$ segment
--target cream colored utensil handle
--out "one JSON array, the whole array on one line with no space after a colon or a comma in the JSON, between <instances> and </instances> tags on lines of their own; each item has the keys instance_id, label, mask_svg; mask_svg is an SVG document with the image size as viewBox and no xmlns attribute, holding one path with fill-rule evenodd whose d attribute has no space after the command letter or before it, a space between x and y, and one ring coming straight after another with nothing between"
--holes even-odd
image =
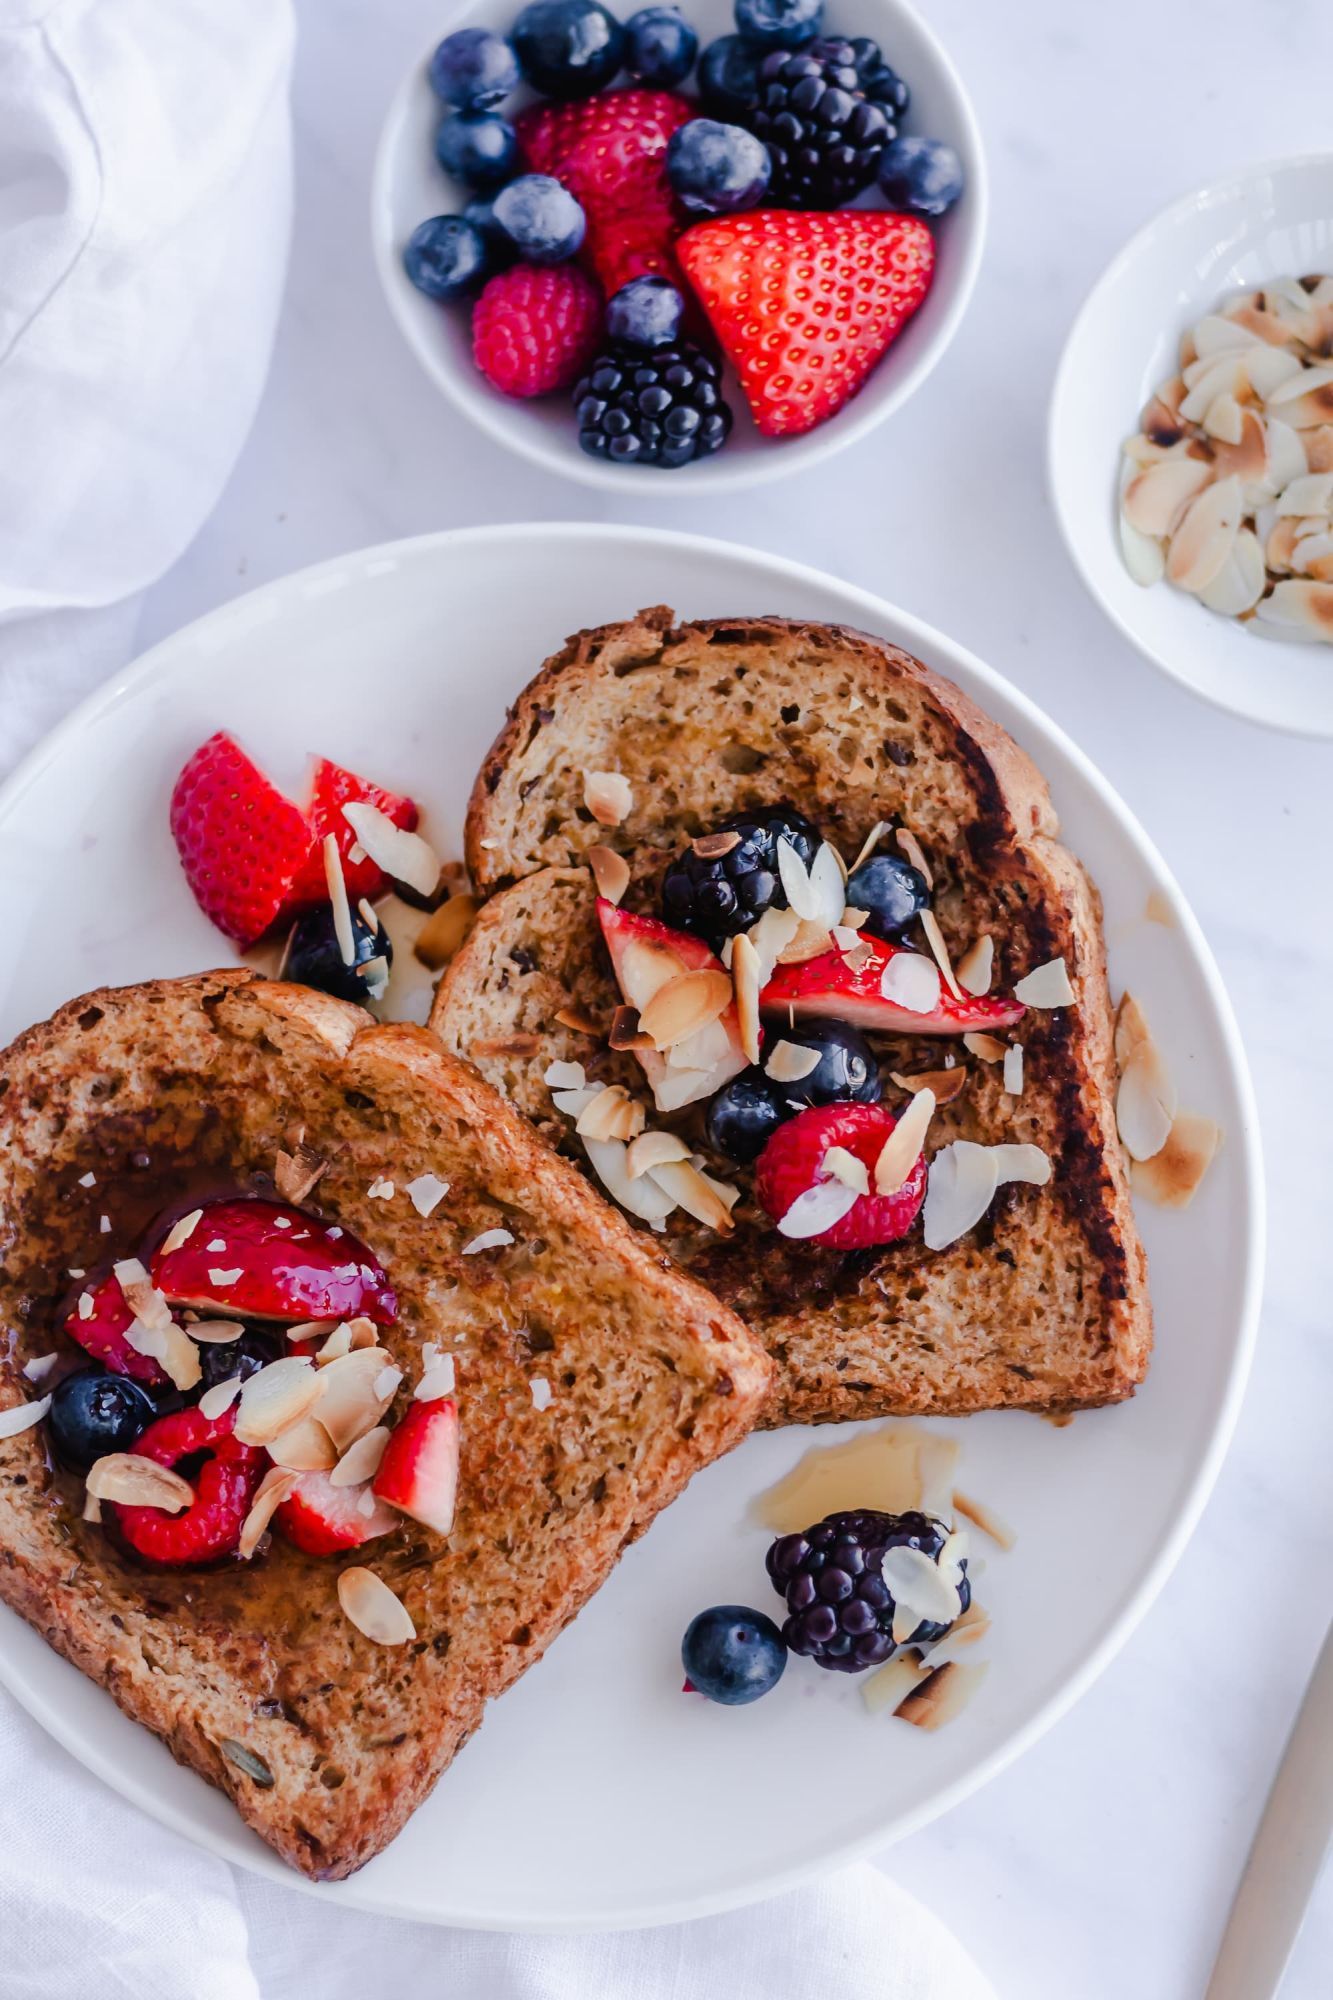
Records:
<instances>
[{"instance_id":1,"label":"cream colored utensil handle","mask_svg":"<svg viewBox=\"0 0 1333 2000\"><path fill-rule=\"evenodd\" d=\"M1205 2000L1270 2000L1276 1995L1333 1836L1333 1629L1331 1625L1295 1721L1239 1883Z\"/></svg>"}]
</instances>

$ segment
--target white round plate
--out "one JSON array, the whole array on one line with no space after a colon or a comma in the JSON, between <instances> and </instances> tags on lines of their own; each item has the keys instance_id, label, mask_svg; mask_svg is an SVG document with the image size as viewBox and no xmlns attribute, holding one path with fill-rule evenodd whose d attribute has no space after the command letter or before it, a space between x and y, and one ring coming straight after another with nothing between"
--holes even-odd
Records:
<instances>
[{"instance_id":1,"label":"white round plate","mask_svg":"<svg viewBox=\"0 0 1333 2000\"><path fill-rule=\"evenodd\" d=\"M956 680L1018 737L1046 772L1071 841L1104 893L1113 981L1140 992L1189 1105L1220 1120L1227 1142L1190 1210L1144 1210L1159 1346L1147 1386L1132 1403L1055 1428L1028 1416L994 1414L943 1427L962 1445L958 1479L1017 1528L1012 1554L990 1550L980 1594L993 1616L989 1676L961 1718L934 1736L864 1710L857 1685L794 1661L773 1695L740 1711L682 1695L679 1638L693 1612L719 1600L769 1605L764 1533L746 1519L751 1501L797 1463L814 1438L801 1429L758 1435L702 1474L626 1556L604 1589L490 1717L398 1840L352 1881L315 1891L348 1906L459 1925L541 1929L635 1926L691 1917L770 1894L924 1824L1008 1763L1090 1684L1135 1626L1180 1554L1220 1465L1240 1399L1255 1325L1263 1228L1255 1111L1233 1016L1198 928L1146 836L1082 754L1018 692L945 637L861 590L786 561L698 538L611 527L536 525L441 534L333 560L227 605L156 648L87 703L32 756L0 794L0 875L8 887L0 1030L6 1038L84 989L217 965L229 954L186 892L167 827L168 792L183 758L214 728L229 727L280 780L295 782L306 750L324 752L422 800L432 838L457 855L468 786L508 702L568 633L665 601L687 616L773 613L854 623L904 645ZM295 1882L228 1806L8 1611L0 1614L0 1677L61 1742L121 1793L231 1861ZM1147 921L1149 896L1160 898L1172 921Z\"/></svg>"},{"instance_id":2,"label":"white round plate","mask_svg":"<svg viewBox=\"0 0 1333 2000\"><path fill-rule=\"evenodd\" d=\"M1333 153L1254 165L1182 197L1147 224L1118 254L1085 300L1068 337L1056 377L1049 415L1048 475L1053 504L1070 553L1087 587L1111 619L1145 656L1196 693L1243 718L1302 735L1333 738L1333 646L1263 639L1163 582L1145 588L1132 580L1120 552L1116 501L1122 442L1137 429L1141 410L1153 389L1176 371L1179 336L1227 294L1279 276L1333 272Z\"/></svg>"},{"instance_id":3,"label":"white round plate","mask_svg":"<svg viewBox=\"0 0 1333 2000\"><path fill-rule=\"evenodd\" d=\"M445 174L435 160L434 139L444 108L429 85L426 62L440 38L460 26L476 24L506 31L515 16L515 0L469 0L439 20L431 42L398 87L381 136L373 179L372 236L377 267L390 309L407 342L438 389L490 436L538 465L589 485L654 499L744 487L800 471L864 436L904 403L925 380L953 338L976 280L986 223L987 189L980 137L970 102L954 67L934 36L903 0L834 0L829 9L830 31L873 36L913 92L906 130L950 142L962 159L967 185L957 208L932 227L937 248L936 272L928 297L859 392L838 414L801 438L763 439L750 417L733 371L727 369L727 396L736 420L726 447L709 458L672 471L610 465L581 451L567 395L517 401L494 390L472 363L468 304L442 306L421 295L403 272L402 251L415 225L430 217L463 208L469 192ZM734 29L731 0L690 0L686 11L702 46ZM534 100L526 90L513 104Z\"/></svg>"}]
</instances>

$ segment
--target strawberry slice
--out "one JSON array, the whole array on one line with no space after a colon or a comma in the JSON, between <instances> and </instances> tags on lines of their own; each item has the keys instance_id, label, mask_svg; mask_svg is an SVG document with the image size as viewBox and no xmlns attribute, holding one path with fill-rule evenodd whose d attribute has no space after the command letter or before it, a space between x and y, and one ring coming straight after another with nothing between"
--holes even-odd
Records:
<instances>
[{"instance_id":1,"label":"strawberry slice","mask_svg":"<svg viewBox=\"0 0 1333 2000\"><path fill-rule=\"evenodd\" d=\"M348 895L353 904L360 898L374 899L389 890L389 879L368 857L356 862L349 861L350 850L356 845L356 834L341 810L345 804L365 802L375 807L396 825L409 831L415 830L420 816L416 804L409 798L376 785L322 757L315 764L307 816L312 843L305 865L295 882L285 915L297 915L300 909L327 902L328 893L323 854L323 839L332 832L338 843Z\"/></svg>"},{"instance_id":2,"label":"strawberry slice","mask_svg":"<svg viewBox=\"0 0 1333 2000\"><path fill-rule=\"evenodd\" d=\"M697 115L697 104L672 92L630 86L571 103L542 103L521 114L515 122L520 148L531 170L555 176L583 206L592 233L606 220L672 200L665 172L666 150L675 131Z\"/></svg>"},{"instance_id":3,"label":"strawberry slice","mask_svg":"<svg viewBox=\"0 0 1333 2000\"><path fill-rule=\"evenodd\" d=\"M778 966L760 996L761 1011L790 1011L797 1016L826 1016L877 1032L949 1036L1004 1030L1022 1019L1026 1008L1016 1000L992 996L954 998L937 972L933 959L861 932L860 937L865 950L854 955L857 961L853 966L835 949L798 964Z\"/></svg>"},{"instance_id":4,"label":"strawberry slice","mask_svg":"<svg viewBox=\"0 0 1333 2000\"><path fill-rule=\"evenodd\" d=\"M261 937L285 911L310 854L311 838L306 816L271 783L227 732L217 732L196 750L179 773L170 802L170 826L188 884L202 912L225 934L244 949Z\"/></svg>"},{"instance_id":5,"label":"strawberry slice","mask_svg":"<svg viewBox=\"0 0 1333 2000\"><path fill-rule=\"evenodd\" d=\"M804 1110L778 1128L761 1154L756 1168L755 1193L762 1206L793 1238L844 1251L896 1242L907 1234L923 1204L927 1183L925 1155L919 1155L902 1185L892 1195L882 1196L874 1192L874 1172L880 1153L897 1123L895 1115L881 1104L842 1103ZM870 1192L860 1195L829 1171L828 1157L836 1147L864 1165ZM822 1227L816 1188L832 1200ZM815 1198L813 1210L802 1198Z\"/></svg>"},{"instance_id":6,"label":"strawberry slice","mask_svg":"<svg viewBox=\"0 0 1333 2000\"><path fill-rule=\"evenodd\" d=\"M157 1361L133 1348L125 1336L135 1317L125 1298L121 1285L114 1272L107 1272L103 1277L83 1288L63 1322L64 1334L106 1368L152 1387L167 1386L169 1377ZM81 1300L89 1302L80 1309Z\"/></svg>"},{"instance_id":7,"label":"strawberry slice","mask_svg":"<svg viewBox=\"0 0 1333 2000\"><path fill-rule=\"evenodd\" d=\"M457 1407L451 1398L412 1403L390 1437L372 1488L376 1496L393 1508L445 1536L453 1526L459 1466L459 1427Z\"/></svg>"},{"instance_id":8,"label":"strawberry slice","mask_svg":"<svg viewBox=\"0 0 1333 2000\"><path fill-rule=\"evenodd\" d=\"M806 432L836 413L858 389L928 293L935 252L929 229L914 217L867 210L809 213L784 210L758 210L701 222L678 238L675 252L739 378L760 432L771 437Z\"/></svg>"},{"instance_id":9,"label":"strawberry slice","mask_svg":"<svg viewBox=\"0 0 1333 2000\"><path fill-rule=\"evenodd\" d=\"M701 938L675 930L652 917L634 915L599 896L595 909L621 993L626 1003L641 1013L664 985L687 972L713 971L730 980L721 961ZM711 1096L748 1065L734 999L721 1014L663 1052L650 1048L635 1051L650 1084L658 1110L670 1111Z\"/></svg>"},{"instance_id":10,"label":"strawberry slice","mask_svg":"<svg viewBox=\"0 0 1333 2000\"><path fill-rule=\"evenodd\" d=\"M292 1322L367 1317L380 1326L395 1323L398 1301L383 1268L367 1247L349 1232L282 1203L240 1197L207 1204L190 1236L174 1249L155 1253L152 1266L153 1281L171 1303L244 1318Z\"/></svg>"},{"instance_id":11,"label":"strawberry slice","mask_svg":"<svg viewBox=\"0 0 1333 2000\"><path fill-rule=\"evenodd\" d=\"M311 1556L327 1556L353 1549L395 1530L401 1523L398 1515L377 1498L369 1512L361 1511L367 1486L333 1486L328 1472L312 1471L301 1474L287 1499L276 1510L272 1524L287 1541Z\"/></svg>"}]
</instances>

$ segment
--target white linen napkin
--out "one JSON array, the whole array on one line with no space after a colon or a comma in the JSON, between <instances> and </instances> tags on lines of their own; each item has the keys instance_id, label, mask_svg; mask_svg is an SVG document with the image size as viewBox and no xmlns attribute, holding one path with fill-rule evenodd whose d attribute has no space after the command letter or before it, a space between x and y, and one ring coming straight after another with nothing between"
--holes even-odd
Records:
<instances>
[{"instance_id":1,"label":"white linen napkin","mask_svg":"<svg viewBox=\"0 0 1333 2000\"><path fill-rule=\"evenodd\" d=\"M255 412L276 324L290 220L290 140L286 90L293 34L288 0L0 0L0 774L81 695L131 656L139 593L174 562L214 505ZM844 1871L818 1886L745 1912L650 1932L560 1939L453 1933L348 1911L234 1869L138 1813L75 1763L0 1691L0 1993L20 2000L361 2000L384 1993L512 2000L776 2000L835 1987L843 2000L994 2000L992 1989L940 1922L870 1866Z\"/></svg>"}]
</instances>

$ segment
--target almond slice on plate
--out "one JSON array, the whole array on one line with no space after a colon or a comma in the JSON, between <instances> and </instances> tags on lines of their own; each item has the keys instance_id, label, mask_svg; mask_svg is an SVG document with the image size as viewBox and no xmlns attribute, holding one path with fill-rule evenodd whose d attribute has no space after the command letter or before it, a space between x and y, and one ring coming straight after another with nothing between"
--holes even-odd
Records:
<instances>
[{"instance_id":1,"label":"almond slice on plate","mask_svg":"<svg viewBox=\"0 0 1333 2000\"><path fill-rule=\"evenodd\" d=\"M1182 1209L1191 1202L1221 1143L1221 1129L1214 1121L1190 1112L1177 1112L1165 1145L1149 1160L1135 1163L1131 1171L1133 1189L1162 1206Z\"/></svg>"},{"instance_id":2,"label":"almond slice on plate","mask_svg":"<svg viewBox=\"0 0 1333 2000\"><path fill-rule=\"evenodd\" d=\"M352 1566L340 1572L337 1583L338 1600L345 1616L365 1637L378 1644L399 1646L416 1638L416 1626L402 1601L386 1583L372 1571L360 1566Z\"/></svg>"}]
</instances>

